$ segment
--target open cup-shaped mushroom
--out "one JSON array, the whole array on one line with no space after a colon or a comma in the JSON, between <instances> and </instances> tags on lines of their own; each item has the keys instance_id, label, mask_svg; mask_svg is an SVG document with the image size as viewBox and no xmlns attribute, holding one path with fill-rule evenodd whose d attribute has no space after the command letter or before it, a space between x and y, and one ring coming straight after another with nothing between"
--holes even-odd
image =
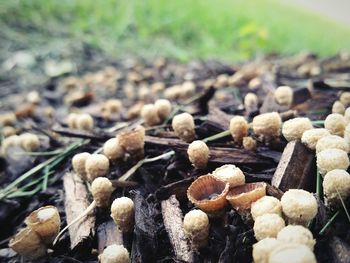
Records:
<instances>
[{"instance_id":1,"label":"open cup-shaped mushroom","mask_svg":"<svg viewBox=\"0 0 350 263\"><path fill-rule=\"evenodd\" d=\"M11 248L26 259L29 260L37 262L41 259L45 258L47 254L47 250L46 246L42 243L42 241L40 237L32 228L28 227L27 227L19 231L9 242L9 247Z\"/></svg>"},{"instance_id":2,"label":"open cup-shaped mushroom","mask_svg":"<svg viewBox=\"0 0 350 263\"><path fill-rule=\"evenodd\" d=\"M38 209L32 212L25 220L26 225L37 233L46 245L50 245L58 233L60 229L60 223L61 223L59 214L57 208L53 206L46 206Z\"/></svg>"},{"instance_id":3,"label":"open cup-shaped mushroom","mask_svg":"<svg viewBox=\"0 0 350 263\"><path fill-rule=\"evenodd\" d=\"M189 200L196 206L202 210L208 213L216 213L223 209L227 203L226 196L229 190L229 184L217 179L213 175L208 174L208 175L201 176L194 181L190 186L187 191L187 195Z\"/></svg>"},{"instance_id":4,"label":"open cup-shaped mushroom","mask_svg":"<svg viewBox=\"0 0 350 263\"><path fill-rule=\"evenodd\" d=\"M243 185L232 188L227 195L226 198L230 203L232 207L239 211L245 211L250 209L252 203L256 201L262 197L266 195L266 183L260 182L256 182L258 183L247 183Z\"/></svg>"}]
</instances>

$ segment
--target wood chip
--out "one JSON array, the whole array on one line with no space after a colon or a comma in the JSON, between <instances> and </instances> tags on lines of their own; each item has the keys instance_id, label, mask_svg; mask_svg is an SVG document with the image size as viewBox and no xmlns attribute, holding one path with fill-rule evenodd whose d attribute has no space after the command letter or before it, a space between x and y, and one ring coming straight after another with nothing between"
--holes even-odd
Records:
<instances>
[{"instance_id":1,"label":"wood chip","mask_svg":"<svg viewBox=\"0 0 350 263\"><path fill-rule=\"evenodd\" d=\"M312 183L316 181L315 155L311 152L302 144L300 140L296 140L288 143L286 147L283 152L282 156L274 174L271 182L272 186L276 187L285 192L289 189L298 188L307 190L311 190L313 186Z\"/></svg>"},{"instance_id":2,"label":"wood chip","mask_svg":"<svg viewBox=\"0 0 350 263\"><path fill-rule=\"evenodd\" d=\"M183 216L182 212L179 207L180 205L174 194L168 199L161 202L162 212L163 219L165 228L167 232L172 246L177 260L185 262L193 262L193 255L192 255L188 240L186 237L182 227Z\"/></svg>"},{"instance_id":3,"label":"wood chip","mask_svg":"<svg viewBox=\"0 0 350 263\"><path fill-rule=\"evenodd\" d=\"M123 245L123 237L122 233L118 228L114 221L112 220L108 220L110 221L105 222L98 226L97 230L98 246L98 251L100 255L106 247L110 245L116 244L117 245Z\"/></svg>"},{"instance_id":4,"label":"wood chip","mask_svg":"<svg viewBox=\"0 0 350 263\"><path fill-rule=\"evenodd\" d=\"M86 210L86 208L90 205L89 201L89 197L85 184L73 173L69 172L64 175L63 180L65 192L65 208L67 224L71 222ZM70 239L71 243L71 248L72 250L78 245L83 242L91 236L95 235L94 225L95 227L95 216L91 213L83 219L69 228Z\"/></svg>"}]
</instances>

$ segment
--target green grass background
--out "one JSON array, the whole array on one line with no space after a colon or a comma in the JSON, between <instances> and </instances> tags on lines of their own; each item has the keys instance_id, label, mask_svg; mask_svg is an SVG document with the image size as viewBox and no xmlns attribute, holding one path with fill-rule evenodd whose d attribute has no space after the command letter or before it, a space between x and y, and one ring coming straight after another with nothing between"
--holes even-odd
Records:
<instances>
[{"instance_id":1,"label":"green grass background","mask_svg":"<svg viewBox=\"0 0 350 263\"><path fill-rule=\"evenodd\" d=\"M291 54L306 50L312 51L323 56L333 54L340 50L350 50L350 29L326 20L321 17L291 6L276 0L131 0L55 0L0 0L0 29L4 32L16 31L24 41L36 43L40 37L44 42L57 38L63 38L76 39L100 48L113 56L133 55L146 57L163 56L173 57L185 61L194 58L221 58L227 60L244 59L261 54L276 52L287 54Z\"/></svg>"}]
</instances>

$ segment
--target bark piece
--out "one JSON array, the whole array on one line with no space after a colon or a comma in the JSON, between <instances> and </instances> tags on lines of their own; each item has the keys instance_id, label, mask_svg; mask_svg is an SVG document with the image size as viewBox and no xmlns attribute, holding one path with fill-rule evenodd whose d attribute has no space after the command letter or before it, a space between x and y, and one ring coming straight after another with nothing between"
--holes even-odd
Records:
<instances>
[{"instance_id":1,"label":"bark piece","mask_svg":"<svg viewBox=\"0 0 350 263\"><path fill-rule=\"evenodd\" d=\"M194 177L190 177L179 181L174 182L164 186L162 186L157 190L155 194L158 200L165 200L169 198L171 195L175 195L177 199L182 200L186 199L187 197L187 190L190 185L194 180L195 179Z\"/></svg>"},{"instance_id":2,"label":"bark piece","mask_svg":"<svg viewBox=\"0 0 350 263\"><path fill-rule=\"evenodd\" d=\"M122 234L117 227L117 226L113 220L108 220L110 221L105 222L98 226L97 230L98 246L98 251L100 255L106 247L110 245L116 244L117 245L123 245L123 238Z\"/></svg>"},{"instance_id":3,"label":"bark piece","mask_svg":"<svg viewBox=\"0 0 350 263\"><path fill-rule=\"evenodd\" d=\"M158 247L157 232L156 221L155 223L156 212L154 206L150 203L146 201L139 191L135 191L133 200L135 207L135 224L132 248L132 262L138 263L141 262L156 262L157 249Z\"/></svg>"},{"instance_id":4,"label":"bark piece","mask_svg":"<svg viewBox=\"0 0 350 263\"><path fill-rule=\"evenodd\" d=\"M179 207L180 205L174 194L170 198L161 202L162 212L163 219L165 228L167 232L175 254L177 260L185 262L193 262L193 258L189 244L182 227L183 216L182 212Z\"/></svg>"},{"instance_id":5,"label":"bark piece","mask_svg":"<svg viewBox=\"0 0 350 263\"><path fill-rule=\"evenodd\" d=\"M59 127L55 127L51 129L53 130L52 131L63 135L69 137L76 137L80 138L91 139L101 141L105 141L115 136L106 133L104 132L95 133L88 131L78 130L74 129Z\"/></svg>"},{"instance_id":6,"label":"bark piece","mask_svg":"<svg viewBox=\"0 0 350 263\"><path fill-rule=\"evenodd\" d=\"M273 162L271 159L260 155L253 152L242 149L234 148L214 147L210 147L210 151L209 162L221 163L225 164L229 163L242 164L272 164ZM145 143L149 145L156 145L160 147L172 148L176 151L180 152L182 154L187 155L187 149L189 144L178 139L163 138L150 136L145 136Z\"/></svg>"},{"instance_id":7,"label":"bark piece","mask_svg":"<svg viewBox=\"0 0 350 263\"><path fill-rule=\"evenodd\" d=\"M89 197L85 184L73 173L69 172L64 175L63 180L65 192L65 208L67 224L68 224L84 212L89 205ZM82 243L91 236L95 235L94 225L95 227L95 216L91 213L77 223L73 225L69 228L69 232L72 250L78 245Z\"/></svg>"},{"instance_id":8,"label":"bark piece","mask_svg":"<svg viewBox=\"0 0 350 263\"><path fill-rule=\"evenodd\" d=\"M299 188L307 190L312 190L312 182L316 182L315 175L316 177L315 166L315 158L314 154L307 149L301 142L300 140L295 140L288 143L283 152L282 156L274 174L272 180L272 186L276 187L285 192L289 189L294 188Z\"/></svg>"},{"instance_id":9,"label":"bark piece","mask_svg":"<svg viewBox=\"0 0 350 263\"><path fill-rule=\"evenodd\" d=\"M209 113L207 116L207 122L211 125L223 131L228 129L230 124L230 121L233 116L230 115L224 112L218 108L216 107L210 107L209 109Z\"/></svg>"}]
</instances>

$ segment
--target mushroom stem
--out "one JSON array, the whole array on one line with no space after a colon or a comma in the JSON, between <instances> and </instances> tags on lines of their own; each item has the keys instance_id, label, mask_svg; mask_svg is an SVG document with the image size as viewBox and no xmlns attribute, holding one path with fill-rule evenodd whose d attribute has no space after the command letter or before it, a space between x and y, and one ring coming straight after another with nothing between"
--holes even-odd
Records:
<instances>
[{"instance_id":1,"label":"mushroom stem","mask_svg":"<svg viewBox=\"0 0 350 263\"><path fill-rule=\"evenodd\" d=\"M78 222L86 216L96 207L96 204L95 199L86 209L83 213L76 218L68 225L61 230L56 237L53 242L53 245L55 245L59 239L64 233L67 229L73 225Z\"/></svg>"},{"instance_id":2,"label":"mushroom stem","mask_svg":"<svg viewBox=\"0 0 350 263\"><path fill-rule=\"evenodd\" d=\"M202 141L206 143L212 141L225 137L231 135L230 131L228 130L226 130L224 131L209 137L202 139Z\"/></svg>"}]
</instances>

